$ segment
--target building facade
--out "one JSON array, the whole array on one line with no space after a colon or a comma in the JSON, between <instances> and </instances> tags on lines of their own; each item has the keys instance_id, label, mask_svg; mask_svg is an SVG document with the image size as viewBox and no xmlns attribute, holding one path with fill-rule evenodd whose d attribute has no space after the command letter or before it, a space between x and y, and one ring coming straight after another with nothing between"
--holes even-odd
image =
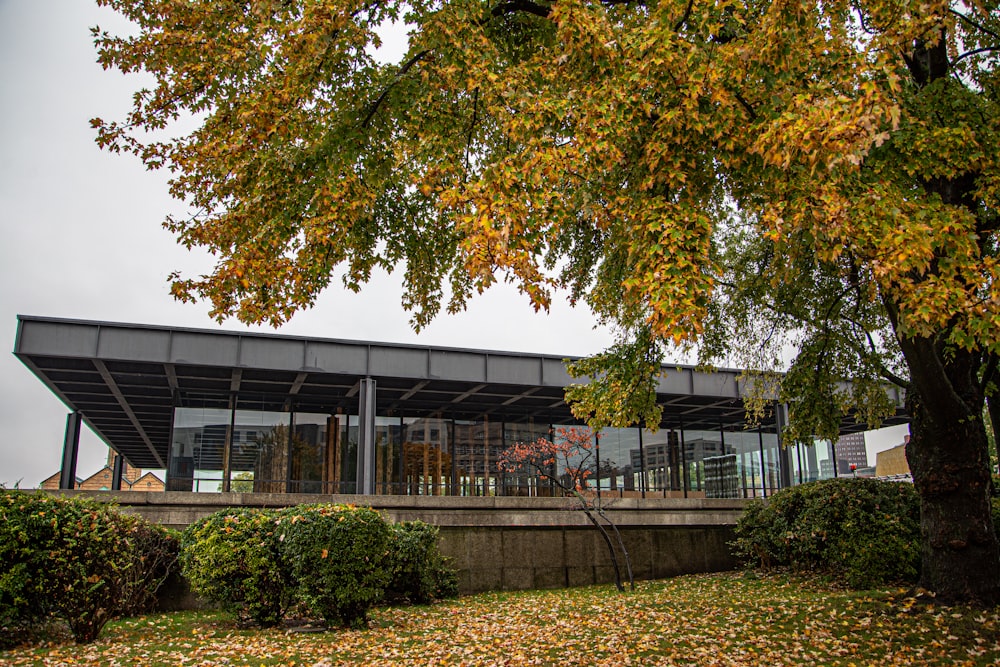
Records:
<instances>
[{"instance_id":1,"label":"building facade","mask_svg":"<svg viewBox=\"0 0 1000 667\"><path fill-rule=\"evenodd\" d=\"M909 436L905 436L903 443L883 451L877 453L876 457L875 476L882 478L911 478L911 473L906 456L905 448L909 441Z\"/></svg>"},{"instance_id":2,"label":"building facade","mask_svg":"<svg viewBox=\"0 0 1000 667\"><path fill-rule=\"evenodd\" d=\"M840 467L838 473L843 475L859 469L867 468L869 465L865 437L865 433L850 433L842 435L836 444L836 458Z\"/></svg>"},{"instance_id":3,"label":"building facade","mask_svg":"<svg viewBox=\"0 0 1000 667\"><path fill-rule=\"evenodd\" d=\"M553 435L560 426L580 426L563 399L563 388L574 381L565 370L565 358L504 352L186 329L21 316L14 353L73 411L68 421L62 481L75 478L75 438L83 421L134 467L165 470L167 490L191 492L349 493L399 495L550 495L554 488L542 478L501 472L496 461L508 446ZM642 497L758 497L788 485L839 474L836 450L826 442L807 447L780 447L784 408L775 402L761 424L747 424L739 370L702 371L692 367L665 365L656 390L664 414L658 428L606 429L595 436L592 489L614 495ZM844 433L860 427L846 419Z\"/></svg>"},{"instance_id":4,"label":"building facade","mask_svg":"<svg viewBox=\"0 0 1000 667\"><path fill-rule=\"evenodd\" d=\"M165 490L165 483L156 474L132 467L123 461L118 485L121 490L149 492L161 492ZM86 478L75 478L73 489L94 491L111 490L115 487L115 459L117 454L109 448L107 464L95 473ZM47 490L56 490L60 489L61 472L57 472L41 482L39 488Z\"/></svg>"}]
</instances>

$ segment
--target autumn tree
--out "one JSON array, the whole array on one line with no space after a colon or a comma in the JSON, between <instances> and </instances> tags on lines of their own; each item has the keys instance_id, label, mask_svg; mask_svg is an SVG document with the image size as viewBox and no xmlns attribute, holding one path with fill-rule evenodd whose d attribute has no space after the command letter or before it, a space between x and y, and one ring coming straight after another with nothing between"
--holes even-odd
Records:
<instances>
[{"instance_id":1,"label":"autumn tree","mask_svg":"<svg viewBox=\"0 0 1000 667\"><path fill-rule=\"evenodd\" d=\"M497 468L503 472L518 474L529 473L539 481L551 484L565 496L575 498L588 520L599 532L608 550L615 575L615 584L619 591L624 591L622 567L619 561L621 555L630 588L634 589L634 579L630 557L621 534L617 527L604 510L599 489L590 489L590 481L598 467L597 447L599 438L587 428L562 427L554 430L550 438L541 437L532 442L517 442L503 451L497 462Z\"/></svg>"},{"instance_id":2,"label":"autumn tree","mask_svg":"<svg viewBox=\"0 0 1000 667\"><path fill-rule=\"evenodd\" d=\"M983 411L1000 420L997 266L1000 12L996 0L492 0L358 2L350 0L99 0L134 21L135 31L122 37L94 30L100 60L106 67L152 75L153 86L138 92L127 118L94 122L101 145L171 170L171 193L190 204L192 216L166 220L183 245L207 247L218 259L212 273L199 277L174 276L173 291L180 299L209 298L218 317L281 323L337 277L357 291L377 267L402 267L405 305L419 329L445 305L452 312L498 280L514 282L535 308L546 308L555 293L586 304L621 336L611 349L574 367L594 381L568 391L576 410L594 427L661 421L652 383L670 346L693 347L707 364L726 356L758 372L753 386L765 386L769 371L786 370L780 390L792 413L785 440L835 436L847 410L874 427L891 410L884 383L904 387L913 430L907 453L922 503L923 585L947 600L1000 602L1000 552L989 514L987 450ZM379 30L394 24L408 31L408 50L398 63L378 60ZM172 121L193 114L195 130L169 139Z\"/></svg>"}]
</instances>

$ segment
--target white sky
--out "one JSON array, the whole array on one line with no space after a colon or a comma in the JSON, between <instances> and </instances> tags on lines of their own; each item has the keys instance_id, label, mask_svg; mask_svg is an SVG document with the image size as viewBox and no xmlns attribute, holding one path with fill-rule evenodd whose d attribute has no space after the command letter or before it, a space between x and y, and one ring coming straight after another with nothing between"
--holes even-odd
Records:
<instances>
[{"instance_id":1,"label":"white sky","mask_svg":"<svg viewBox=\"0 0 1000 667\"><path fill-rule=\"evenodd\" d=\"M96 146L89 118L118 119L128 107L136 81L99 68L89 27L115 28L123 25L115 14L86 0L0 0L0 231L0 348L9 351L0 355L0 484L30 488L59 469L67 408L12 355L18 314L208 328L221 326L207 316L208 306L178 304L168 294L167 274L178 268L194 276L212 266L204 255L186 252L160 224L168 212L183 213L183 206L167 196L164 173L146 172L137 159L101 152ZM606 331L594 329L589 311L557 301L548 315L534 313L526 299L504 285L473 301L468 311L458 316L442 315L418 336L408 326L408 314L401 309L398 278L380 276L359 296L331 286L311 311L301 313L278 332L290 334L584 356L601 350L611 342ZM84 431L77 475L88 476L103 466L107 450L94 434ZM868 438L870 452L900 443L905 426ZM230 320L221 328L244 331L242 324Z\"/></svg>"}]
</instances>

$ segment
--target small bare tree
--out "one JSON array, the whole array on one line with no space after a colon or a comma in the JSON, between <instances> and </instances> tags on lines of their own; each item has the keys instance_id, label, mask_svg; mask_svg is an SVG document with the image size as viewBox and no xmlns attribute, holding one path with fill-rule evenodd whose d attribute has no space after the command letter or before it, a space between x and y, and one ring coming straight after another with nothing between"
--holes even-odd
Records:
<instances>
[{"instance_id":1,"label":"small bare tree","mask_svg":"<svg viewBox=\"0 0 1000 667\"><path fill-rule=\"evenodd\" d=\"M596 447L597 441L590 429L571 427L555 429L553 439L541 438L529 443L519 442L504 450L497 462L499 470L510 473L525 472L534 473L540 480L548 480L566 496L576 498L581 509L600 533L607 546L614 569L616 586L619 591L624 591L619 555L624 562L629 587L634 589L634 579L629 555L617 526L604 511L599 493L588 492L589 480L595 471Z\"/></svg>"}]
</instances>

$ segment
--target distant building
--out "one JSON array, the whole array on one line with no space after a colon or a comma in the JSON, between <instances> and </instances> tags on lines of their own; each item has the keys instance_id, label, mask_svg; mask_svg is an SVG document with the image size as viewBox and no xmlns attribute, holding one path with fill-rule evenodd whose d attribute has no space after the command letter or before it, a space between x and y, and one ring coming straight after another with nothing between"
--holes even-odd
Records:
<instances>
[{"instance_id":1,"label":"distant building","mask_svg":"<svg viewBox=\"0 0 1000 667\"><path fill-rule=\"evenodd\" d=\"M156 492L165 491L165 483L156 475L123 463L121 490ZM107 464L103 468L87 478L76 477L75 488L81 490L110 490L112 486L112 481L115 452L109 448ZM58 472L41 482L38 488L50 490L59 490L60 473Z\"/></svg>"},{"instance_id":2,"label":"distant building","mask_svg":"<svg viewBox=\"0 0 1000 667\"><path fill-rule=\"evenodd\" d=\"M836 457L838 464L838 474L850 474L854 470L865 468L869 466L864 432L843 434L836 443Z\"/></svg>"},{"instance_id":3,"label":"distant building","mask_svg":"<svg viewBox=\"0 0 1000 667\"><path fill-rule=\"evenodd\" d=\"M910 471L905 454L905 447L909 440L908 434L904 439L904 443L890 449L877 453L876 462L876 476L881 477L893 477L910 476Z\"/></svg>"}]
</instances>

